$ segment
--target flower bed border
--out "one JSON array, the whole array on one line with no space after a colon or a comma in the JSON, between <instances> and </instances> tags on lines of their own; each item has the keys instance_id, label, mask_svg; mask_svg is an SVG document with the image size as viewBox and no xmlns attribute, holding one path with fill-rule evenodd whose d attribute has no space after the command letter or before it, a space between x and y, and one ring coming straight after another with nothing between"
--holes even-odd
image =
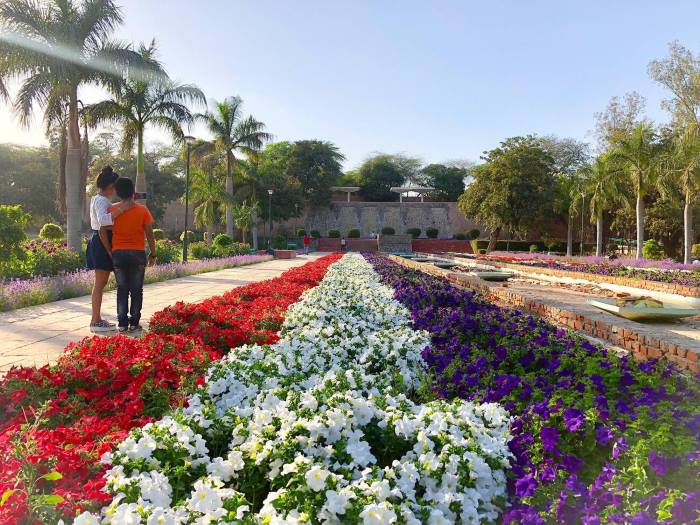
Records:
<instances>
[{"instance_id":1,"label":"flower bed border","mask_svg":"<svg viewBox=\"0 0 700 525\"><path fill-rule=\"evenodd\" d=\"M491 265L501 268L511 269L531 275L537 274L591 281L597 283L606 283L658 292L678 295L695 298L700 298L700 287L694 287L648 280L630 278L624 277L601 275L585 272L570 271L551 268L529 266L521 264L503 262L491 259L487 257L476 257L476 262L484 261ZM453 258L455 256L447 256Z\"/></svg>"},{"instance_id":2,"label":"flower bed border","mask_svg":"<svg viewBox=\"0 0 700 525\"><path fill-rule=\"evenodd\" d=\"M698 350L663 341L638 332L625 327L593 319L576 312L559 308L523 295L511 289L464 274L459 274L427 264L416 262L395 256L387 256L394 262L432 275L446 278L450 283L458 287L482 293L487 299L500 305L518 308L537 315L554 323L585 332L593 336L630 351L636 359L643 361L649 358L664 358L682 370L687 370L693 373L700 373L700 354Z\"/></svg>"}]
</instances>

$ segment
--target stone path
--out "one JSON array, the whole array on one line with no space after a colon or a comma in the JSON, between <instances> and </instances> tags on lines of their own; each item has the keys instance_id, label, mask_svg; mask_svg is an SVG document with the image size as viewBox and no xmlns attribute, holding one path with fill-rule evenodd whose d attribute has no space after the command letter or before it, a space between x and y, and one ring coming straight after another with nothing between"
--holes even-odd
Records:
<instances>
[{"instance_id":1,"label":"stone path","mask_svg":"<svg viewBox=\"0 0 700 525\"><path fill-rule=\"evenodd\" d=\"M90 312L90 296L76 298L0 313L0 375L13 365L40 366L56 359L68 343L92 335L88 328ZM152 314L177 301L196 302L238 286L275 277L288 269L302 265L325 254L316 253L287 260L274 260L241 267L207 273L146 285L144 291L143 320L147 321ZM103 304L103 316L115 322L116 291L105 293Z\"/></svg>"}]
</instances>

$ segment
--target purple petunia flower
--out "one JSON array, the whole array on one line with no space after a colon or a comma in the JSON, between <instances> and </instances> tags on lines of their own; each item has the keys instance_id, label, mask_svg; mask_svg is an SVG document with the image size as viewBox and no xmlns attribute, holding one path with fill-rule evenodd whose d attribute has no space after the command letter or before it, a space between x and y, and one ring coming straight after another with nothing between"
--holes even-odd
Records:
<instances>
[{"instance_id":1,"label":"purple petunia flower","mask_svg":"<svg viewBox=\"0 0 700 525\"><path fill-rule=\"evenodd\" d=\"M557 453L557 445L559 436L558 432L555 428L551 427L543 427L540 432L540 437L542 441L543 447L546 452L553 453Z\"/></svg>"},{"instance_id":2,"label":"purple petunia flower","mask_svg":"<svg viewBox=\"0 0 700 525\"><path fill-rule=\"evenodd\" d=\"M538 486L538 483L532 475L529 474L523 477L522 477L516 481L515 485L515 489L516 495L520 498L525 498L531 496L534 492Z\"/></svg>"},{"instance_id":3,"label":"purple petunia flower","mask_svg":"<svg viewBox=\"0 0 700 525\"><path fill-rule=\"evenodd\" d=\"M650 515L645 512L639 512L639 513L631 517L629 521L630 525L658 525L658 522L651 517Z\"/></svg>"},{"instance_id":4,"label":"purple petunia flower","mask_svg":"<svg viewBox=\"0 0 700 525\"><path fill-rule=\"evenodd\" d=\"M627 451L628 447L627 443L623 435L613 444L612 456L614 460L618 460L623 453Z\"/></svg>"},{"instance_id":5,"label":"purple petunia flower","mask_svg":"<svg viewBox=\"0 0 700 525\"><path fill-rule=\"evenodd\" d=\"M573 474L577 473L580 469L582 465L582 460L576 456L572 455L567 455L562 458L562 463L564 467L568 472Z\"/></svg>"},{"instance_id":6,"label":"purple petunia flower","mask_svg":"<svg viewBox=\"0 0 700 525\"><path fill-rule=\"evenodd\" d=\"M613 440L615 436L613 431L609 427L601 425L596 428L596 440L599 444L603 445L607 445Z\"/></svg>"},{"instance_id":7,"label":"purple petunia flower","mask_svg":"<svg viewBox=\"0 0 700 525\"><path fill-rule=\"evenodd\" d=\"M567 431L572 432L576 432L582 429L585 423L584 415L582 411L578 409L572 408L568 408L564 411L563 416L564 420Z\"/></svg>"}]
</instances>

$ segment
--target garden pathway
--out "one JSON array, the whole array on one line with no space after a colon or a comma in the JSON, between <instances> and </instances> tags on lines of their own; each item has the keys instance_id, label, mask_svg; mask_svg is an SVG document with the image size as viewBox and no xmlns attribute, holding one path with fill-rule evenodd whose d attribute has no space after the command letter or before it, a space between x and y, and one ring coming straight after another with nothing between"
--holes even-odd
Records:
<instances>
[{"instance_id":1,"label":"garden pathway","mask_svg":"<svg viewBox=\"0 0 700 525\"><path fill-rule=\"evenodd\" d=\"M84 296L41 305L0 313L0 375L14 365L41 366L56 359L68 343L91 335L88 328L90 308L90 296ZM220 294L232 288L254 282L272 278L291 268L300 266L325 254L317 253L291 259L269 261L241 267L206 273L151 284L144 286L144 303L142 313L145 322L152 314L177 301L197 302L213 295ZM104 293L103 311L108 319L114 321L114 306L116 302L116 291Z\"/></svg>"}]
</instances>

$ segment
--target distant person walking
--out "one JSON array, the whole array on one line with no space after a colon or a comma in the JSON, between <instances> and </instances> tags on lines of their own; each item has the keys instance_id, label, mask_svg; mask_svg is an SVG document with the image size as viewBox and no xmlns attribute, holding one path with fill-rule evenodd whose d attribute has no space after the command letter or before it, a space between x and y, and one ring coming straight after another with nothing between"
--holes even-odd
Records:
<instances>
[{"instance_id":1,"label":"distant person walking","mask_svg":"<svg viewBox=\"0 0 700 525\"><path fill-rule=\"evenodd\" d=\"M311 242L311 238L306 232L303 238L304 253L307 254L309 253L309 250Z\"/></svg>"},{"instance_id":2,"label":"distant person walking","mask_svg":"<svg viewBox=\"0 0 700 525\"><path fill-rule=\"evenodd\" d=\"M343 236L341 239L341 252L347 251L346 250L346 246L347 242L345 238Z\"/></svg>"},{"instance_id":3,"label":"distant person walking","mask_svg":"<svg viewBox=\"0 0 700 525\"><path fill-rule=\"evenodd\" d=\"M143 286L146 266L152 266L156 259L156 249L152 226L153 218L147 207L134 203L134 183L129 178L119 178L115 184L116 193L122 200L120 204L131 207L114 221L112 239L107 236L105 227L101 228L100 237L112 258L117 286L117 306L118 328L120 332L142 330L140 322L143 299ZM145 249L145 238L148 239L150 254L147 259Z\"/></svg>"},{"instance_id":4,"label":"distant person walking","mask_svg":"<svg viewBox=\"0 0 700 525\"><path fill-rule=\"evenodd\" d=\"M113 331L116 325L101 318L101 308L104 289L113 270L112 260L100 239L99 233L102 227L106 229L105 233L111 240L113 221L133 206L133 203L123 203L110 209L115 191L115 182L119 177L110 166L105 166L97 177L95 182L98 193L91 198L89 210L92 233L88 241L86 251L86 257L87 269L94 270L95 278L91 296L92 306L92 313L89 328L94 333Z\"/></svg>"}]
</instances>

